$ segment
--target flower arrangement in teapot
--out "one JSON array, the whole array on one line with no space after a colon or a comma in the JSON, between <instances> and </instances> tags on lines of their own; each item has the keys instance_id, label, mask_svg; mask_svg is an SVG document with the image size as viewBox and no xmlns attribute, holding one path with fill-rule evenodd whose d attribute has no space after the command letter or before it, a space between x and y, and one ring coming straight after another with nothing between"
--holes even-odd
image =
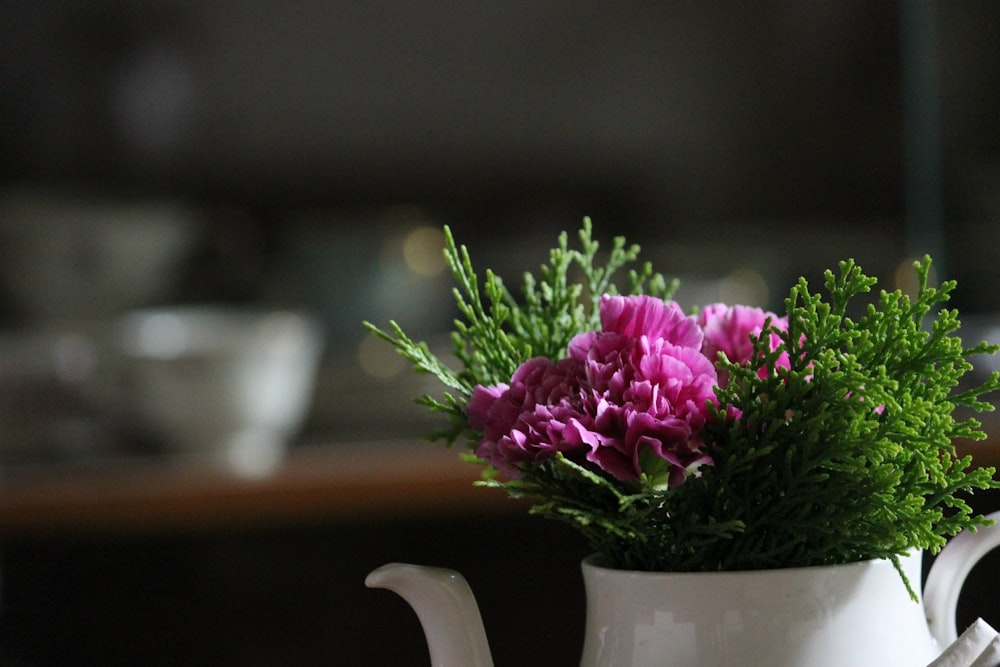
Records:
<instances>
[{"instance_id":1,"label":"flower arrangement in teapot","mask_svg":"<svg viewBox=\"0 0 1000 667\"><path fill-rule=\"evenodd\" d=\"M445 419L432 439L461 444L467 457L485 466L480 484L534 500L531 512L574 525L608 564L621 569L678 572L773 569L888 559L895 563L914 550L940 551L950 536L990 522L972 511L960 494L997 487L993 471L956 456L953 441L985 438L977 419L956 416L956 409L991 410L983 395L1000 388L997 374L970 388L963 381L975 355L996 353L995 344L963 345L957 312L943 307L956 283L930 284L930 257L914 263L918 287L913 297L898 290L873 292L877 282L850 259L825 272L822 292L814 292L804 277L791 287L780 314L749 305L712 304L687 311L673 299L677 284L638 260L640 249L618 237L603 255L586 218L573 248L564 232L537 276L526 272L518 294L491 271L481 283L467 251L445 227L445 254L458 286L454 289L459 314L451 340L456 369L393 321L386 330L366 321L367 329L392 344L417 372L433 374L443 385L442 394L415 399Z\"/></svg>"}]
</instances>

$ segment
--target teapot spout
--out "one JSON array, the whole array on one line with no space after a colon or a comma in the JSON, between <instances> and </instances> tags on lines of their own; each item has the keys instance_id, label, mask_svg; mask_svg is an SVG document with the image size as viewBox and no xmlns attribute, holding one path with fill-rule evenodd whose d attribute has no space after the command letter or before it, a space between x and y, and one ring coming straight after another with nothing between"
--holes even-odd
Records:
<instances>
[{"instance_id":1,"label":"teapot spout","mask_svg":"<svg viewBox=\"0 0 1000 667\"><path fill-rule=\"evenodd\" d=\"M433 667L494 667L480 613L472 591L464 577L453 570L400 563L390 563L372 571L364 582L370 588L384 588L399 594L416 612L426 637Z\"/></svg>"}]
</instances>

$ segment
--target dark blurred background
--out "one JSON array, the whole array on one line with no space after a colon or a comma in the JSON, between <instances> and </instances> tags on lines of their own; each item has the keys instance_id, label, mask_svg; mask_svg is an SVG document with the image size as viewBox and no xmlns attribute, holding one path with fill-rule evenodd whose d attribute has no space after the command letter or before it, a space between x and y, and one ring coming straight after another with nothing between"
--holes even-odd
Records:
<instances>
[{"instance_id":1,"label":"dark blurred background","mask_svg":"<svg viewBox=\"0 0 1000 667\"><path fill-rule=\"evenodd\" d=\"M214 251L232 253L234 266L213 266L216 275L183 276L204 297L260 297L273 260L294 246L295 232L310 221L346 238L364 224L366 237L377 236L379 219L420 214L433 223L449 223L474 249L523 248L528 233L548 239L591 214L604 237L620 232L667 253L667 272L730 270L734 254L751 267L763 253L778 278L850 255L871 260L873 272L906 256L931 250L950 273L969 278L961 296L971 310L993 310L992 291L984 287L993 265L982 253L997 215L998 106L997 6L991 2L714 3L632 3L622 6L570 3L299 3L289 5L215 2L5 2L0 106L3 183L7 188L52 186L109 198L175 198L198 208Z\"/></svg>"},{"instance_id":2,"label":"dark blurred background","mask_svg":"<svg viewBox=\"0 0 1000 667\"><path fill-rule=\"evenodd\" d=\"M86 446L51 428L53 412L82 410L73 400L36 390L36 403L23 400L24 355L71 329L91 333L136 307L204 303L302 310L321 322L326 342L309 411L293 447L336 447L339 441L419 437L427 419L408 404L415 383L371 346L359 322L396 319L415 335L438 341L451 324L449 281L437 260L441 225L449 224L477 262L511 277L539 265L558 234L591 215L600 240L624 233L666 274L682 278L680 298L691 304L722 300L778 307L791 282L853 257L888 287L903 286L900 269L925 252L933 254L938 276L960 281L953 303L964 312L972 335L992 337L1000 304L996 242L1000 225L1000 6L991 0L797 2L447 2L7 1L0 5L0 316L7 372L0 453L11 477L20 465L95 464L130 449L118 431L87 431ZM581 545L559 529L504 515L478 518L456 510L446 516L226 529L216 533L8 536L1 563L0 645L25 664L178 664L211 660L214 664L375 664L357 644L399 649L377 664L420 664L419 629L401 606L390 609L411 626L344 630L344 618L379 619L388 597L355 589L367 568L411 556L474 568L499 610L496 634L542 635L565 623L567 640L497 658L499 664L572 664L578 650L582 599L519 599L562 584L574 593ZM119 219L129 240L121 251L92 220ZM516 580L500 595L489 575ZM41 250L66 235L59 252ZM372 604L355 615L344 606Z\"/></svg>"}]
</instances>

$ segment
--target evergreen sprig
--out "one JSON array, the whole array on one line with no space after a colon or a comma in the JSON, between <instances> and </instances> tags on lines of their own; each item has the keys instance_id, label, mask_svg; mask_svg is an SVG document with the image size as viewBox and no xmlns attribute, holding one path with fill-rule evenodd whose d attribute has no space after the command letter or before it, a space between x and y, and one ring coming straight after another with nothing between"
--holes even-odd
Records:
<instances>
[{"instance_id":1,"label":"evergreen sprig","mask_svg":"<svg viewBox=\"0 0 1000 667\"><path fill-rule=\"evenodd\" d=\"M970 457L957 458L953 441L985 438L977 419L956 419L955 409L992 410L984 395L1000 390L997 372L975 387L961 386L975 355L994 354L1000 347L981 343L966 348L958 335L958 312L944 308L956 284L949 280L935 288L929 284L931 258L914 263L919 286L913 299L900 291L882 291L858 310L856 300L869 297L878 283L850 259L824 274L824 294L812 292L805 278L794 284L785 302L788 330L768 326L753 340L755 357L748 365L719 361L730 380L715 392L719 402L701 436L713 461L673 489L651 468L636 482L626 482L558 455L514 479L503 479L490 469L481 484L505 489L512 496L534 498L533 512L574 526L615 565L634 569L686 571L770 568L841 563L873 558L900 559L914 549L939 550L952 534L987 523L963 500L963 494L999 486L992 468L973 468ZM436 376L446 389L442 397L423 396L418 401L450 418L449 427L431 435L452 443L462 437L471 448L481 435L467 424L465 405L475 386L506 383L519 365L535 355L561 359L575 334L599 329L598 305L601 294L618 292L613 277L638 258L640 248L617 238L602 262L589 220L585 218L575 250L563 232L538 278L525 273L519 299L490 271L481 286L468 254L445 227L445 253L457 283L454 294L460 315L451 339L460 370L449 369L422 342L412 341L394 321L388 333L366 321L367 328L393 345L419 371ZM648 294L669 300L677 286L645 264L628 271L624 294ZM772 335L781 341L773 350Z\"/></svg>"},{"instance_id":2,"label":"evergreen sprig","mask_svg":"<svg viewBox=\"0 0 1000 667\"><path fill-rule=\"evenodd\" d=\"M449 426L429 435L432 440L443 440L451 444L464 437L468 441L475 441L479 434L468 427L464 405L477 384L494 385L507 382L518 366L532 357L543 356L554 359L563 356L571 339L578 333L600 328L598 306L602 293L618 293L614 278L639 259L639 245L627 245L624 237L615 237L607 255L602 260L599 241L593 238L591 220L585 217L578 235L580 249L570 248L568 234L559 234L557 246L550 251L548 261L539 268L540 280L528 271L523 274L520 301L507 289L501 277L488 270L481 287L466 246L457 244L449 227L444 227L445 242L444 255L456 282L453 293L460 316L454 323L451 339L453 355L460 366L459 370L451 369L432 353L425 342L412 340L397 322L390 320L388 332L367 321L363 324L370 332L393 345L417 372L434 375L447 390L441 397L425 395L417 399L418 403L448 416ZM668 281L647 262L627 270L627 294L646 294L669 300L679 286L678 280ZM581 277L579 281L570 280L575 273Z\"/></svg>"}]
</instances>

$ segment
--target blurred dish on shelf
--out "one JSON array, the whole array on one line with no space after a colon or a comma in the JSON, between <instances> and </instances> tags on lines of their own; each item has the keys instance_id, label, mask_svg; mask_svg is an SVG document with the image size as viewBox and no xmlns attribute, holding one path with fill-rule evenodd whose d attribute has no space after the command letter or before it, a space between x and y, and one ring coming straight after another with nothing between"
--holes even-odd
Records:
<instances>
[{"instance_id":1,"label":"blurred dish on shelf","mask_svg":"<svg viewBox=\"0 0 1000 667\"><path fill-rule=\"evenodd\" d=\"M322 329L311 316L301 312L260 310L220 306L181 306L129 312L121 319L118 334L120 348L117 371L123 410L136 424L159 437L167 449L179 454L208 457L238 473L251 476L267 475L281 465L289 440L298 433L310 408L316 373L325 342Z\"/></svg>"}]
</instances>

